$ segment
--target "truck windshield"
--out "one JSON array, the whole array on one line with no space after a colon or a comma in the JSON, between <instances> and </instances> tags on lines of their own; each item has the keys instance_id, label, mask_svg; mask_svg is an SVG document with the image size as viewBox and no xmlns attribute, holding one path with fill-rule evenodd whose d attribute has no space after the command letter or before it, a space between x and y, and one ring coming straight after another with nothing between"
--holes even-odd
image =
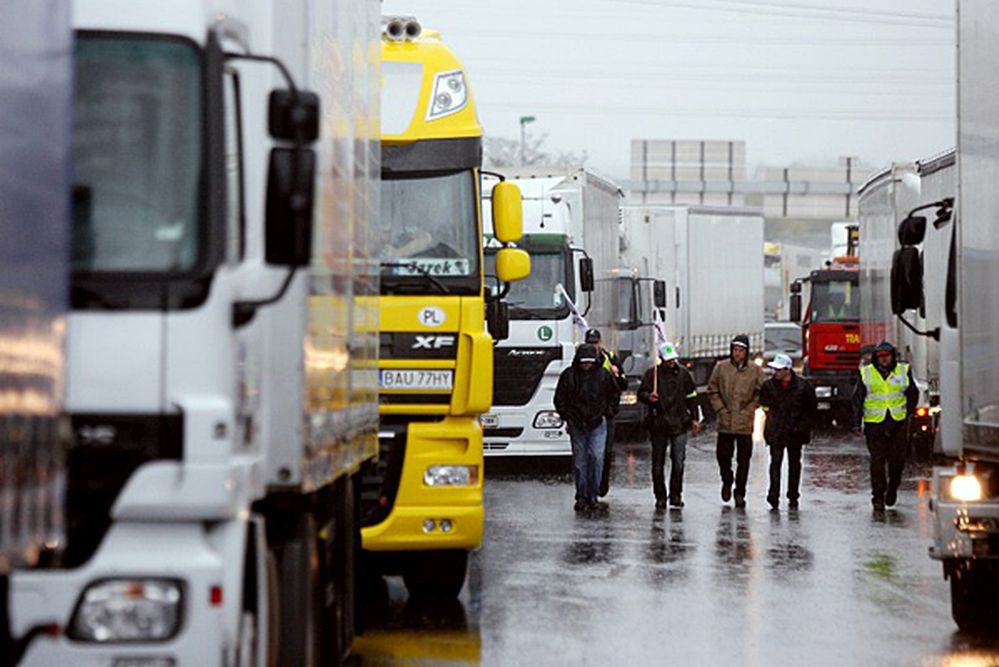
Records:
<instances>
[{"instance_id":1,"label":"truck windshield","mask_svg":"<svg viewBox=\"0 0 999 667\"><path fill-rule=\"evenodd\" d=\"M192 270L200 262L202 156L201 120L201 63L197 48L185 41L128 36L118 37L82 35L76 40L73 142L73 270L88 273L178 273Z\"/></svg>"},{"instance_id":2,"label":"truck windshield","mask_svg":"<svg viewBox=\"0 0 999 667\"><path fill-rule=\"evenodd\" d=\"M812 322L859 321L859 290L857 285L848 280L836 280L834 281L813 283L811 295L811 318Z\"/></svg>"},{"instance_id":3,"label":"truck windshield","mask_svg":"<svg viewBox=\"0 0 999 667\"><path fill-rule=\"evenodd\" d=\"M476 211L476 190L473 170L411 174L390 172L383 174L381 190L381 212L377 242L381 267L383 294L399 291L440 294L441 283L452 293L478 292L480 285L479 261L480 245Z\"/></svg>"},{"instance_id":4,"label":"truck windshield","mask_svg":"<svg viewBox=\"0 0 999 667\"><path fill-rule=\"evenodd\" d=\"M569 308L562 294L556 290L556 285L561 284L565 287L571 298L575 299L572 283L572 276L567 274L566 254L562 252L541 252L530 250L531 258L531 275L524 280L512 283L506 299L510 306L510 319L562 319L569 316ZM495 275L495 254L497 249L487 248L485 256L485 275Z\"/></svg>"}]
</instances>

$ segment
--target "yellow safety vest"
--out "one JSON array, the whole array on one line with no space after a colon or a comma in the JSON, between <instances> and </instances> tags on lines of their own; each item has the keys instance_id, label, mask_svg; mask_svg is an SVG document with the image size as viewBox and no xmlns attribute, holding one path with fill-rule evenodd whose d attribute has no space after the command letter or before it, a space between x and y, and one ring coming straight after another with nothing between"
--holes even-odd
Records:
<instances>
[{"instance_id":1,"label":"yellow safety vest","mask_svg":"<svg viewBox=\"0 0 999 667\"><path fill-rule=\"evenodd\" d=\"M875 369L873 364L866 365L861 370L862 379L867 391L864 403L864 423L882 423L885 419L886 413L890 412L893 421L901 421L905 419L907 414L907 406L906 391L909 383L908 364L898 362L896 366L886 379Z\"/></svg>"}]
</instances>

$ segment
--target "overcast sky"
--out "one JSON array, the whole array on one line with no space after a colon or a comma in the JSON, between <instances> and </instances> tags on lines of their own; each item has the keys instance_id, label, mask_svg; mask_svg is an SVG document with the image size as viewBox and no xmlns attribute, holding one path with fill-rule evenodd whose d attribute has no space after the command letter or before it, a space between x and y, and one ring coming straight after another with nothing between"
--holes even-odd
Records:
<instances>
[{"instance_id":1,"label":"overcast sky","mask_svg":"<svg viewBox=\"0 0 999 667\"><path fill-rule=\"evenodd\" d=\"M588 164L616 178L627 178L631 138L746 139L749 167L800 162L832 164L840 155L854 155L878 167L892 160L921 158L954 145L954 4L948 0L536 0L383 0L383 13L415 15L425 26L436 27L466 65L487 134L519 138L519 116L536 115L529 132L548 133L548 147L589 154Z\"/></svg>"}]
</instances>

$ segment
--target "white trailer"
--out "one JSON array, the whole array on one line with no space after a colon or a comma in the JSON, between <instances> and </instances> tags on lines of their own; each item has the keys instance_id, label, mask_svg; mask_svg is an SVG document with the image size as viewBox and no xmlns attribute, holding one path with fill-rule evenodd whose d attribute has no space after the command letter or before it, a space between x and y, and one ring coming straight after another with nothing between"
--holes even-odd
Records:
<instances>
[{"instance_id":1,"label":"white trailer","mask_svg":"<svg viewBox=\"0 0 999 667\"><path fill-rule=\"evenodd\" d=\"M356 496L359 466L376 452L377 418L373 364L378 352L377 313L371 310L379 279L369 260L368 220L377 213L379 3L340 0L177 0L136 3L129 0L76 0L73 5L74 51L72 300L69 320L67 406L75 436L67 467L67 548L60 569L16 573L11 582L11 630L24 652L23 665L291 665L336 663L342 659L353 635L354 557L360 543Z\"/></svg>"},{"instance_id":2,"label":"white trailer","mask_svg":"<svg viewBox=\"0 0 999 667\"><path fill-rule=\"evenodd\" d=\"M628 209L638 209L651 218L658 234L675 241L675 266L663 277L667 283L666 329L668 337L678 344L681 359L688 364L699 386L705 386L716 361L728 356L731 339L740 333L749 336L751 356L762 355L764 342L764 281L763 277L764 225L762 213L754 208L678 206L624 207L628 215L636 215Z\"/></svg>"},{"instance_id":3,"label":"white trailer","mask_svg":"<svg viewBox=\"0 0 999 667\"><path fill-rule=\"evenodd\" d=\"M21 649L9 633L7 585L12 568L41 568L56 559L64 544L63 508L64 458L69 426L63 410L65 375L64 341L69 300L69 133L72 36L68 0L11 0L0 5L0 146L0 388L0 665L14 664Z\"/></svg>"},{"instance_id":4,"label":"white trailer","mask_svg":"<svg viewBox=\"0 0 999 667\"><path fill-rule=\"evenodd\" d=\"M999 92L992 83L999 56L994 36L999 30L999 15L989 0L958 0L958 103L956 164L957 202L938 200L921 211L913 211L899 225L899 237L905 246L898 253L892 279L898 296L895 311L910 319L921 303L940 311L927 317L931 324L939 317L940 393L940 452L952 462L934 467L931 501L934 540L929 556L942 562L944 575L951 583L952 617L963 630L999 628L999 290L999 239L994 221L999 217L999 190L994 186L999 172ZM917 268L920 245L947 247L947 253L923 252L924 265L921 280ZM944 298L929 297L935 291Z\"/></svg>"},{"instance_id":5,"label":"white trailer","mask_svg":"<svg viewBox=\"0 0 999 667\"><path fill-rule=\"evenodd\" d=\"M555 387L562 371L572 363L576 345L582 341L582 333L573 318L568 302L556 286L560 284L581 313L585 312L592 323L600 320L610 293L608 281L617 260L617 214L620 189L612 182L584 169L504 170L507 180L520 186L523 198L524 237L517 245L531 253L532 276L511 286L507 299L510 313L509 337L497 343L494 352L493 408L481 418L484 429L484 453L488 456L571 456L568 434L553 405ZM486 275L495 274L490 205L483 205L486 240ZM592 292L585 291L581 271L589 259L597 288ZM484 180L484 201L489 202L491 179ZM613 337L607 335L609 345L614 345Z\"/></svg>"}]
</instances>

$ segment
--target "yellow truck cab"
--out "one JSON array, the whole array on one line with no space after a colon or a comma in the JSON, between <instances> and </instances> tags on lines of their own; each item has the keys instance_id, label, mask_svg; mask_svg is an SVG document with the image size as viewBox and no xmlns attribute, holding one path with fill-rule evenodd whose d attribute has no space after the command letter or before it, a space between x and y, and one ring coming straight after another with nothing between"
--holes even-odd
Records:
<instances>
[{"instance_id":1,"label":"yellow truck cab","mask_svg":"<svg viewBox=\"0 0 999 667\"><path fill-rule=\"evenodd\" d=\"M481 545L484 517L482 496L483 448L479 415L488 410L492 400L493 339L488 331L501 331L505 322L483 274L481 194L482 134L465 68L436 32L423 30L415 18L383 17L382 54L382 175L380 228L375 242L381 267L379 368L380 456L365 474L362 496L362 536L366 564L381 572L402 574L411 593L454 597L464 584L468 552ZM513 184L501 183L493 191L493 213L501 222L504 243L516 241L521 235L520 191ZM508 247L497 265L497 281L519 280L529 274L529 258L523 251Z\"/></svg>"}]
</instances>

